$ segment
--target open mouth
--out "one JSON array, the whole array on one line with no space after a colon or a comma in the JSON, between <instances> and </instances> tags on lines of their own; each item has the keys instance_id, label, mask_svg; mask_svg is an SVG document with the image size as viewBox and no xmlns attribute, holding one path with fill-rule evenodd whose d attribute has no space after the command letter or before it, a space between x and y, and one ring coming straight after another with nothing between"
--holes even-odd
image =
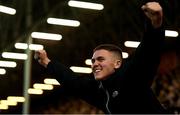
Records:
<instances>
[{"instance_id":1,"label":"open mouth","mask_svg":"<svg viewBox=\"0 0 180 115\"><path fill-rule=\"evenodd\" d=\"M95 68L93 71L93 73L97 74L98 73L103 69Z\"/></svg>"}]
</instances>

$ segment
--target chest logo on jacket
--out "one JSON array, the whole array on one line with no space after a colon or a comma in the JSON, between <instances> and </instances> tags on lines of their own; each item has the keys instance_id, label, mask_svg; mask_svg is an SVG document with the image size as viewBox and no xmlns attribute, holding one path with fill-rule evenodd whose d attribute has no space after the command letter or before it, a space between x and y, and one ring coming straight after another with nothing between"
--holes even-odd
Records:
<instances>
[{"instance_id":1,"label":"chest logo on jacket","mask_svg":"<svg viewBox=\"0 0 180 115\"><path fill-rule=\"evenodd\" d=\"M112 97L115 98L117 95L118 97L119 92L117 91L115 91L112 93Z\"/></svg>"}]
</instances>

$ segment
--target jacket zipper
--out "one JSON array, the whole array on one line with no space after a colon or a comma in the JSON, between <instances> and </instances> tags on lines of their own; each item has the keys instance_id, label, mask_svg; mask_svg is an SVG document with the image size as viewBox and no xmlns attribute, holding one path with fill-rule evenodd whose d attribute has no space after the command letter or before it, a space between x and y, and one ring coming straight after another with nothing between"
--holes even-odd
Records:
<instances>
[{"instance_id":1,"label":"jacket zipper","mask_svg":"<svg viewBox=\"0 0 180 115\"><path fill-rule=\"evenodd\" d=\"M109 94L107 90L105 90L107 98L106 104L106 108L109 114L111 114L111 113L108 106L109 102Z\"/></svg>"},{"instance_id":2,"label":"jacket zipper","mask_svg":"<svg viewBox=\"0 0 180 115\"><path fill-rule=\"evenodd\" d=\"M99 87L103 89L106 94L107 99L106 104L106 109L108 113L108 114L112 114L111 113L108 106L109 102L109 92L105 89L104 88L102 84L102 82L100 82L100 86Z\"/></svg>"}]
</instances>

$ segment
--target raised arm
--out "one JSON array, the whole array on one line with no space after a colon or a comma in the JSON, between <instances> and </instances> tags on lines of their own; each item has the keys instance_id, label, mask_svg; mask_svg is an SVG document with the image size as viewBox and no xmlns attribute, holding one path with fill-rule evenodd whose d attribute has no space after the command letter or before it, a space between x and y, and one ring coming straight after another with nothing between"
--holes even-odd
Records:
<instances>
[{"instance_id":1,"label":"raised arm","mask_svg":"<svg viewBox=\"0 0 180 115\"><path fill-rule=\"evenodd\" d=\"M130 76L127 79L137 85L138 84L144 84L150 86L155 76L160 59L161 46L163 42L165 36L163 28L163 13L162 8L159 3L155 2L149 2L147 3L141 7L144 12L144 13L146 16L148 21L144 35L143 39L142 39L140 44L136 50L133 57L132 58L127 64L125 64L124 68L126 76Z\"/></svg>"},{"instance_id":2,"label":"raised arm","mask_svg":"<svg viewBox=\"0 0 180 115\"><path fill-rule=\"evenodd\" d=\"M50 60L48 56L46 51L44 50L38 50L40 51L36 51L34 57L35 58L38 60L39 64L45 67L46 69L46 73L55 77L60 83L65 83L63 82L70 80L68 81L75 79L75 78L78 79L79 77L73 72L68 68L66 67L62 64L55 60Z\"/></svg>"},{"instance_id":3,"label":"raised arm","mask_svg":"<svg viewBox=\"0 0 180 115\"><path fill-rule=\"evenodd\" d=\"M96 101L94 98L94 97L99 98L99 96L97 96L97 87L99 86L98 82L96 82L94 78L89 76L87 76L81 77L76 74L68 68L66 67L62 64L57 61L49 59L45 50L35 51L35 58L37 58L39 63L46 68L46 70L47 74L48 74L55 77L60 83L61 85L61 89L63 89L64 93L65 93L72 96L76 96L81 98L92 104L94 104L100 108L102 107L102 103L98 103L103 100L101 99L97 99L100 101Z\"/></svg>"}]
</instances>

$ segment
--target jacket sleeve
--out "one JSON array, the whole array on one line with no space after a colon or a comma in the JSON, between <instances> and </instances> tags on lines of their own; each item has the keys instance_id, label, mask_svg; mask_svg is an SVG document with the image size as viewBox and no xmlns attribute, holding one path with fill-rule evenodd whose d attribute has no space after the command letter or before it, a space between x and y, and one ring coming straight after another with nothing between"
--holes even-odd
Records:
<instances>
[{"instance_id":1,"label":"jacket sleeve","mask_svg":"<svg viewBox=\"0 0 180 115\"><path fill-rule=\"evenodd\" d=\"M91 104L96 106L97 107L102 109L103 107L102 102L103 104L103 100L102 95L99 94L98 88L99 84L98 83L94 78L94 77L90 75L84 76L79 76L68 68L63 65L60 63L56 61L52 61L48 64L46 72L47 73L54 76L60 83L61 85L61 92L62 90L64 94L70 96L74 96L82 99Z\"/></svg>"},{"instance_id":2,"label":"jacket sleeve","mask_svg":"<svg viewBox=\"0 0 180 115\"><path fill-rule=\"evenodd\" d=\"M66 67L57 61L54 60L52 61L48 64L46 73L51 75L57 79L60 83L61 84L64 86L68 87L68 89L73 91L76 90L81 90L87 88L89 84L87 83L94 80L89 78L92 78L88 76L77 76L79 75L75 73L70 69Z\"/></svg>"},{"instance_id":3,"label":"jacket sleeve","mask_svg":"<svg viewBox=\"0 0 180 115\"><path fill-rule=\"evenodd\" d=\"M63 65L57 61L52 61L48 64L47 69L47 73L53 76L60 82L61 86L66 94L73 96L76 96L82 98L86 98L84 97L89 96L95 93L92 93L95 91L98 85L99 84L95 81L94 77L89 75L85 76L79 76L68 68Z\"/></svg>"},{"instance_id":4,"label":"jacket sleeve","mask_svg":"<svg viewBox=\"0 0 180 115\"><path fill-rule=\"evenodd\" d=\"M150 86L151 85L157 71L158 66L160 61L160 57L162 45L163 41L165 37L165 33L163 27L162 27L155 29L149 24L148 26L147 24L147 28L144 34L144 36L140 44L136 50L133 57L132 58L124 67L125 76L129 76L128 77L127 79L133 81L133 83L138 84L142 84Z\"/></svg>"},{"instance_id":5,"label":"jacket sleeve","mask_svg":"<svg viewBox=\"0 0 180 115\"><path fill-rule=\"evenodd\" d=\"M52 75L54 77L62 84L67 81L77 77L77 75L72 71L68 68L63 65L57 61L56 60L52 60L48 65L46 71L46 73Z\"/></svg>"}]
</instances>

